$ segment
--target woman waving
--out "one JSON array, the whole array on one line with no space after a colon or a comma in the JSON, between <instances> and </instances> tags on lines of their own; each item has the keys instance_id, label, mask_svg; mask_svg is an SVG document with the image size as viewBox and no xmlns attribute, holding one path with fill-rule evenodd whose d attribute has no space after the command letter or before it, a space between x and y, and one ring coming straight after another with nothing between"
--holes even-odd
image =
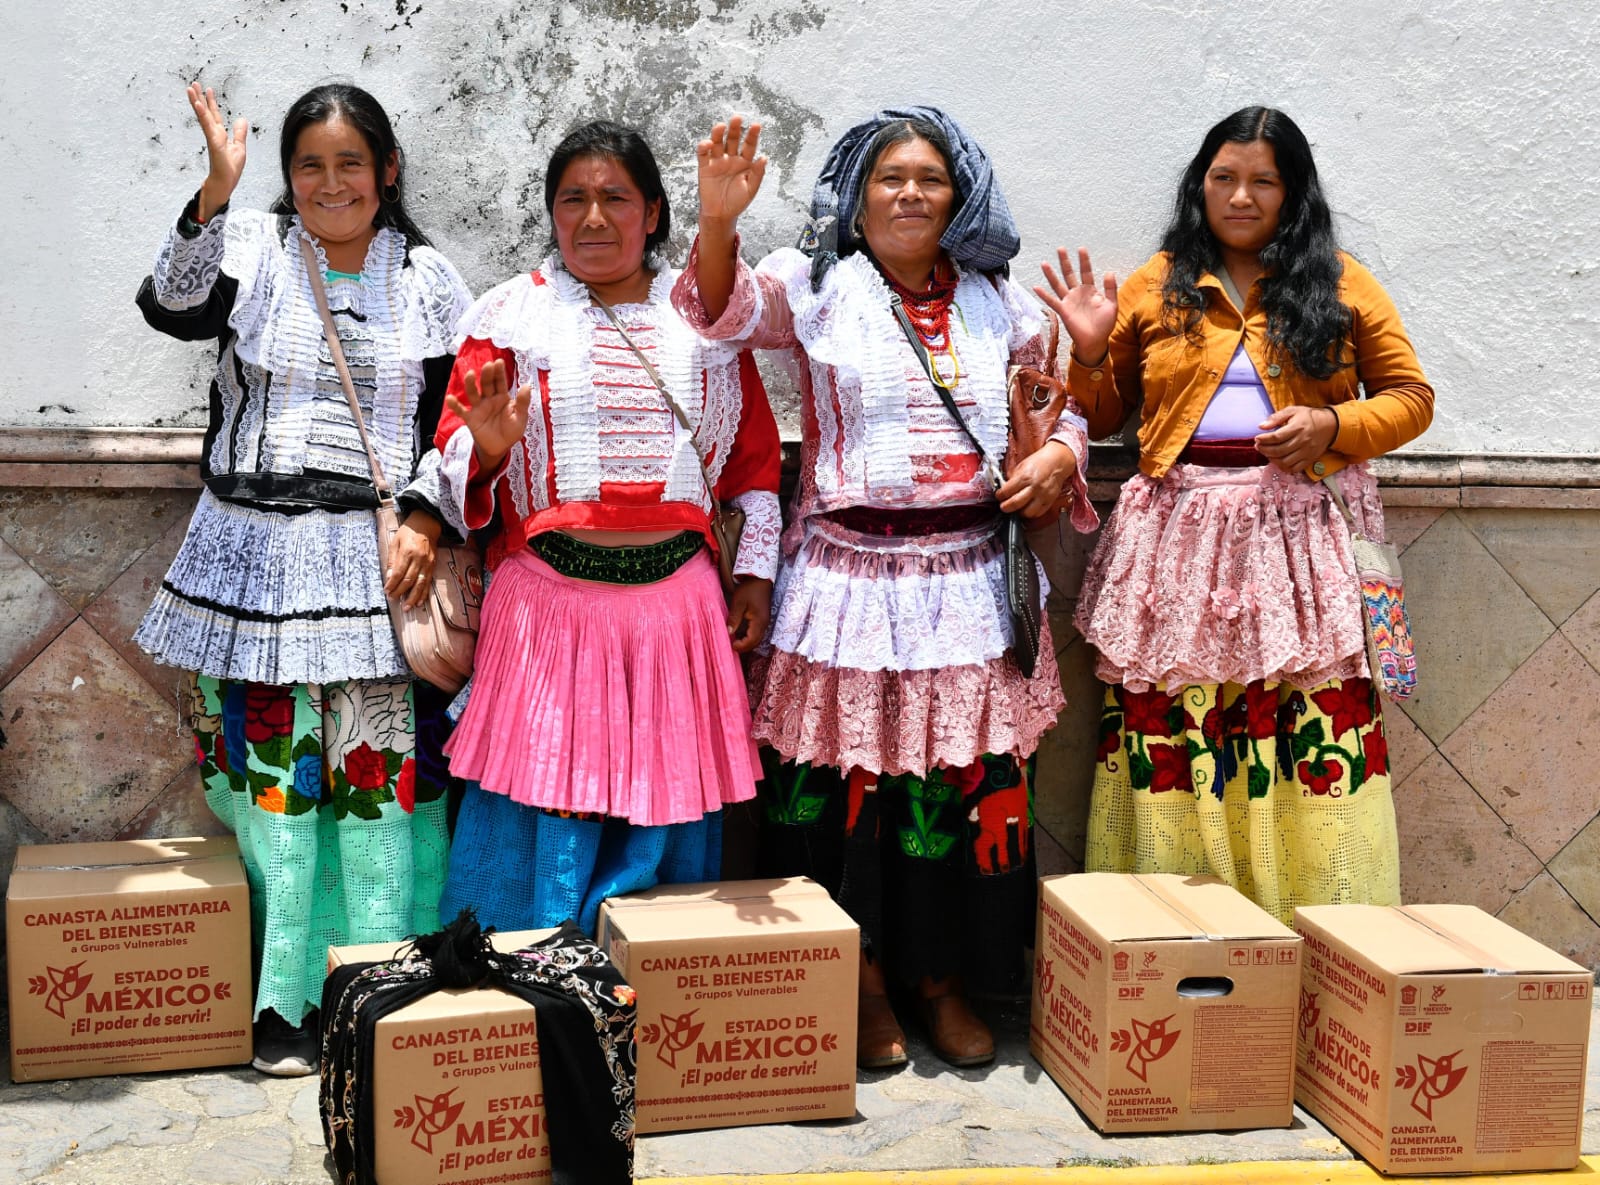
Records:
<instances>
[{"instance_id":1,"label":"woman waving","mask_svg":"<svg viewBox=\"0 0 1600 1185\"><path fill-rule=\"evenodd\" d=\"M1398 853L1381 710L1367 661L1349 528L1325 479L1333 479L1363 535L1383 539L1383 509L1366 462L1417 437L1431 421L1433 396L1392 301L1367 270L1337 247L1309 144L1283 112L1252 106L1213 126L1184 173L1161 251L1118 288L1109 274L1097 287L1086 251L1074 271L1064 250L1037 292L1061 315L1074 343L1068 383L1097 437L1113 434L1140 407L1139 473L1126 483L1084 579L1076 623L1098 654L1098 675L1109 685L1104 706L1086 857L1091 870L1213 873L1288 922L1297 905L1339 902L1399 903Z\"/></svg>"}]
</instances>

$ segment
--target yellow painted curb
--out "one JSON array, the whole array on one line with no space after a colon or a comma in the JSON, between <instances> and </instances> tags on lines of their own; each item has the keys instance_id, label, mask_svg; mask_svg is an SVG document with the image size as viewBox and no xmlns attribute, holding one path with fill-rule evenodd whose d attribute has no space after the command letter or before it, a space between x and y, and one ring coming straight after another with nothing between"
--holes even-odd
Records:
<instances>
[{"instance_id":1,"label":"yellow painted curb","mask_svg":"<svg viewBox=\"0 0 1600 1185\"><path fill-rule=\"evenodd\" d=\"M1587 1156L1576 1169L1559 1172L1484 1174L1467 1177L1384 1176L1360 1161L1276 1162L1110 1167L1102 1165L1050 1168L1022 1168L829 1173L784 1175L640 1178L649 1185L1382 1185L1475 1185L1480 1182L1504 1181L1514 1185L1568 1185L1600 1175L1600 1157Z\"/></svg>"}]
</instances>

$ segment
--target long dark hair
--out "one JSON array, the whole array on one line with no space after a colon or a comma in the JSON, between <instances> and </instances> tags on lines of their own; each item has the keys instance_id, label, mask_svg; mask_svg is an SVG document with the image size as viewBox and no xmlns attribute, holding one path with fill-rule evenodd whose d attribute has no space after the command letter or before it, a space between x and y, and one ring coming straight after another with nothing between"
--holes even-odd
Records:
<instances>
[{"instance_id":1,"label":"long dark hair","mask_svg":"<svg viewBox=\"0 0 1600 1185\"><path fill-rule=\"evenodd\" d=\"M270 210L276 214L295 214L291 182L291 164L300 134L307 127L340 117L359 131L374 157L380 204L373 225L392 228L403 235L409 245L429 245L429 240L414 223L404 207L404 154L399 146L386 111L371 94L350 84L331 83L317 86L297 99L286 113L280 135L279 150L284 189ZM383 184L384 169L392 154L397 162L397 173L392 188Z\"/></svg>"},{"instance_id":2,"label":"long dark hair","mask_svg":"<svg viewBox=\"0 0 1600 1185\"><path fill-rule=\"evenodd\" d=\"M1299 370L1312 378L1325 379L1350 362L1345 344L1351 325L1351 310L1339 300L1339 283L1342 273L1329 206L1323 194L1308 141L1290 117L1276 109L1253 105L1235 112L1211 128L1181 178L1173 214L1160 245L1171 261L1163 287L1163 319L1173 328L1188 335L1198 326L1204 301L1196 283L1203 273L1221 268L1221 251L1206 218L1204 187L1206 174L1223 144L1263 141L1272 146L1285 192L1277 232L1259 254L1264 273L1260 283L1260 304L1267 316L1268 348L1290 359Z\"/></svg>"},{"instance_id":3,"label":"long dark hair","mask_svg":"<svg viewBox=\"0 0 1600 1185\"><path fill-rule=\"evenodd\" d=\"M656 201L660 203L656 229L647 235L644 247L646 257L653 256L670 235L671 225L670 205L656 160L643 134L636 129L605 120L598 120L579 126L567 134L552 153L545 175L544 186L544 203L552 224L550 248L555 249L553 209L558 186L567 168L574 160L596 156L612 159L622 166L641 193L647 205Z\"/></svg>"},{"instance_id":4,"label":"long dark hair","mask_svg":"<svg viewBox=\"0 0 1600 1185\"><path fill-rule=\"evenodd\" d=\"M949 176L954 198L949 214L953 220L966 196L960 189L951 146L945 133L938 125L922 118L896 119L881 127L869 142L853 198L848 236L841 236L840 256L844 256L867 247L859 226L871 177L880 159L892 147L919 139L927 142L939 153Z\"/></svg>"}]
</instances>

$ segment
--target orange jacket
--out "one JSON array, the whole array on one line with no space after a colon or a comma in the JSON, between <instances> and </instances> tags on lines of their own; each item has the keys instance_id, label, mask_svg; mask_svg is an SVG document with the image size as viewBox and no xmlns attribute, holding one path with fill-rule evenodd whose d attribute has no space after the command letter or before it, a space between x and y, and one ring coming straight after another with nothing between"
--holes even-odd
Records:
<instances>
[{"instance_id":1,"label":"orange jacket","mask_svg":"<svg viewBox=\"0 0 1600 1185\"><path fill-rule=\"evenodd\" d=\"M1323 381L1307 377L1288 360L1267 354L1266 315L1259 307L1257 284L1246 295L1244 317L1239 316L1215 275L1205 274L1197 285L1208 296L1196 343L1162 325L1162 285L1167 269L1166 257L1158 254L1128 277L1119 290L1117 318L1103 365L1090 369L1073 358L1068 366L1068 390L1086 414L1091 438L1100 439L1116 433L1143 401L1139 434L1141 472L1157 479L1166 473L1189 441L1241 340L1276 410L1293 405L1334 406L1341 424L1330 451L1311 465L1310 475L1319 478L1351 464L1384 454L1419 436L1431 422L1434 398L1394 304L1369 271L1345 254L1339 296L1354 314L1350 333L1356 362ZM1357 400L1358 380L1366 398Z\"/></svg>"}]
</instances>

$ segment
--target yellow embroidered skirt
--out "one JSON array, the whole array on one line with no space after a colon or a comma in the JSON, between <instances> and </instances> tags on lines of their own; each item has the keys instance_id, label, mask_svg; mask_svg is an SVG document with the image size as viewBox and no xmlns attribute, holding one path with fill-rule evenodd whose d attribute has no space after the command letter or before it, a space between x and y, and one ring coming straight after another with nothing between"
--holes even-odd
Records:
<instances>
[{"instance_id":1,"label":"yellow embroidered skirt","mask_svg":"<svg viewBox=\"0 0 1600 1185\"><path fill-rule=\"evenodd\" d=\"M1342 903L1400 904L1398 846L1385 736L1376 688L1367 678L1346 678L1305 689L1261 682L1190 685L1170 694L1161 688L1136 693L1119 684L1108 687L1102 713L1085 864L1092 871L1216 874L1287 923L1299 905Z\"/></svg>"}]
</instances>

